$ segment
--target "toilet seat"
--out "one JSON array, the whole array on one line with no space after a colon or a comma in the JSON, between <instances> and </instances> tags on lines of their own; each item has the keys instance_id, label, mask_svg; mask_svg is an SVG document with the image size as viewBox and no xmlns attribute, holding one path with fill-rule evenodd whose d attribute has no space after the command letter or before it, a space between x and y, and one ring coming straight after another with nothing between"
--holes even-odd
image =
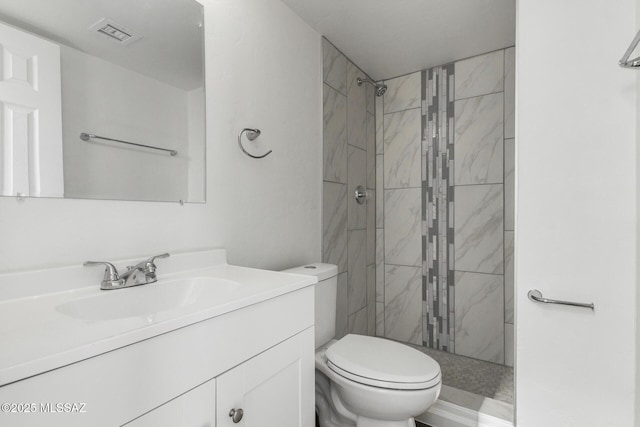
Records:
<instances>
[{"instance_id":1,"label":"toilet seat","mask_svg":"<svg viewBox=\"0 0 640 427\"><path fill-rule=\"evenodd\" d=\"M441 383L440 367L434 360L425 354L406 345L380 338L351 334L344 337L332 345L326 350L327 366L335 373L350 380L363 384L379 388L403 390L415 390L426 389L436 386Z\"/></svg>"}]
</instances>

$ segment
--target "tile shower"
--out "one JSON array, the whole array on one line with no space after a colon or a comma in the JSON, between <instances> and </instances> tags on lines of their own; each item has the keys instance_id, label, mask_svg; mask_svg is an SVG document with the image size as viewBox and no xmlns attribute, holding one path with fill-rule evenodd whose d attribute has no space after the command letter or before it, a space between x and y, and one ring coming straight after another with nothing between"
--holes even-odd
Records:
<instances>
[{"instance_id":1,"label":"tile shower","mask_svg":"<svg viewBox=\"0 0 640 427\"><path fill-rule=\"evenodd\" d=\"M513 367L513 297L514 173L515 49L511 47L383 81L389 87L384 97L375 97L371 87L356 86L356 78L367 75L324 39L324 150L323 261L339 265L338 336L350 332L381 336L418 346L430 352L435 350ZM356 186L365 183L370 196L366 205L357 205L352 195ZM487 367L486 372L505 372L505 377L511 378L512 373ZM446 356L441 363L456 366Z\"/></svg>"},{"instance_id":2,"label":"tile shower","mask_svg":"<svg viewBox=\"0 0 640 427\"><path fill-rule=\"evenodd\" d=\"M384 81L389 87L387 94L377 102L377 180L377 248L376 266L377 274L376 298L377 312L376 335L500 364L513 365L513 269L511 264L513 247L514 48L509 48Z\"/></svg>"}]
</instances>

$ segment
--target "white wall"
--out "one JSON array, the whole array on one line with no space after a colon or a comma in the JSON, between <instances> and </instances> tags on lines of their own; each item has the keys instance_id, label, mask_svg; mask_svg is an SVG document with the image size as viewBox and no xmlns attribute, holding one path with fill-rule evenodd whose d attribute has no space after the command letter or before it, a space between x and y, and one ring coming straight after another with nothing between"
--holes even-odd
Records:
<instances>
[{"instance_id":1,"label":"white wall","mask_svg":"<svg viewBox=\"0 0 640 427\"><path fill-rule=\"evenodd\" d=\"M620 69L616 63L636 33L635 0L594 0L587 1L522 0L517 3L517 175L516 260L517 348L516 373L517 427L634 426L636 350L636 114L636 80L638 71ZM536 304L526 299L527 290L539 288L546 297L595 303L595 311L575 308Z\"/></svg>"},{"instance_id":2,"label":"white wall","mask_svg":"<svg viewBox=\"0 0 640 427\"><path fill-rule=\"evenodd\" d=\"M188 92L69 47L62 45L61 50L65 196L79 198L176 201L187 198L187 176L189 153L189 113ZM82 132L175 150L179 154L173 157L166 153L98 140L82 141L79 136Z\"/></svg>"},{"instance_id":3,"label":"white wall","mask_svg":"<svg viewBox=\"0 0 640 427\"><path fill-rule=\"evenodd\" d=\"M322 89L320 36L277 0L202 0L205 5L207 114L207 203L181 206L177 203L44 199L31 199L21 202L13 198L0 198L0 272L52 265L76 264L88 259L109 259L143 256L164 251L179 251L214 246L228 248L230 263L269 268L291 266L320 259L322 126ZM275 151L272 155L259 162L241 154L236 142L237 133L246 125L262 128L262 143Z\"/></svg>"},{"instance_id":4,"label":"white wall","mask_svg":"<svg viewBox=\"0 0 640 427\"><path fill-rule=\"evenodd\" d=\"M205 110L204 88L199 88L188 92L188 195L187 200L194 202L204 202L206 189L205 183L206 175L206 139Z\"/></svg>"}]
</instances>

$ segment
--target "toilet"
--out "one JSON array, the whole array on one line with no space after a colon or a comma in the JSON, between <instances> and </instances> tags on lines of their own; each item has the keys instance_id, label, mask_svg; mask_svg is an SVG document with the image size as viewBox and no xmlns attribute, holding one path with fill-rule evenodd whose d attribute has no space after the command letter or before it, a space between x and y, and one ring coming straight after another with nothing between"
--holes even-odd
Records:
<instances>
[{"instance_id":1,"label":"toilet","mask_svg":"<svg viewBox=\"0 0 640 427\"><path fill-rule=\"evenodd\" d=\"M414 417L422 413L435 403L441 388L441 371L437 362L421 352L401 343L380 338L351 334L335 340L335 328L337 285L337 266L329 264L315 263L284 271L295 274L314 275L319 280L315 288L315 326L316 410L321 427L415 427Z\"/></svg>"}]
</instances>

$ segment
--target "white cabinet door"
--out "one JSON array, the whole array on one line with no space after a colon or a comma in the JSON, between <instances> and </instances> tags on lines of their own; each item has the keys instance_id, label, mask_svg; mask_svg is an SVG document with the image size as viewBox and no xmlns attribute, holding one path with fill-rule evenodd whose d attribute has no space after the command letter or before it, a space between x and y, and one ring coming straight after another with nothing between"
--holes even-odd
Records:
<instances>
[{"instance_id":1,"label":"white cabinet door","mask_svg":"<svg viewBox=\"0 0 640 427\"><path fill-rule=\"evenodd\" d=\"M313 427L315 422L314 397L314 337L312 327L251 359L217 378L217 427L241 426L248 427ZM236 423L229 414L232 409L243 411L243 418Z\"/></svg>"},{"instance_id":2,"label":"white cabinet door","mask_svg":"<svg viewBox=\"0 0 640 427\"><path fill-rule=\"evenodd\" d=\"M62 197L64 192L63 173L60 50L58 45L4 24L0 24L0 195L15 195L19 193L32 196Z\"/></svg>"},{"instance_id":3,"label":"white cabinet door","mask_svg":"<svg viewBox=\"0 0 640 427\"><path fill-rule=\"evenodd\" d=\"M126 424L127 427L215 427L216 403L216 395L215 378L205 383L136 419L131 422Z\"/></svg>"}]
</instances>

